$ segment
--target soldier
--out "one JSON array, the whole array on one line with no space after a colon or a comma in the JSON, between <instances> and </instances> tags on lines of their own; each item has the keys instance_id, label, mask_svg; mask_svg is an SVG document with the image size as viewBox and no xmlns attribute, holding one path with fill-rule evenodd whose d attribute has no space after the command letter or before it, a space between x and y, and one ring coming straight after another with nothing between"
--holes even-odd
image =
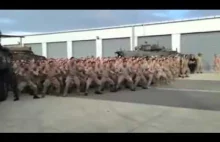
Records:
<instances>
[{"instance_id":1,"label":"soldier","mask_svg":"<svg viewBox=\"0 0 220 142\"><path fill-rule=\"evenodd\" d=\"M186 54L183 61L185 62L183 62L184 70L184 75L185 77L189 77L190 70L188 66L189 58L188 60L189 56L187 55Z\"/></svg>"},{"instance_id":2,"label":"soldier","mask_svg":"<svg viewBox=\"0 0 220 142\"><path fill-rule=\"evenodd\" d=\"M197 65L196 72L199 73L203 73L203 69L202 58L202 54L200 53L198 53L197 58Z\"/></svg>"},{"instance_id":3,"label":"soldier","mask_svg":"<svg viewBox=\"0 0 220 142\"><path fill-rule=\"evenodd\" d=\"M86 67L85 71L86 77L87 75L86 84L85 95L88 95L88 90L93 82L94 83L95 83L97 87L97 90L94 92L97 94L102 94L101 89L102 91L102 83L100 79L99 80L98 76L100 73L100 69L97 67L95 62L93 61L91 62L90 63L88 67Z\"/></svg>"},{"instance_id":4,"label":"soldier","mask_svg":"<svg viewBox=\"0 0 220 142\"><path fill-rule=\"evenodd\" d=\"M76 85L77 93L80 93L80 80L79 78L80 72L77 67L78 67L76 63L74 58L71 58L69 61L67 66L68 68L67 76L65 82L65 87L63 96L65 96L63 97L67 96L68 90L73 83Z\"/></svg>"},{"instance_id":5,"label":"soldier","mask_svg":"<svg viewBox=\"0 0 220 142\"><path fill-rule=\"evenodd\" d=\"M185 65L184 60L184 55L181 55L179 58L179 77L185 78L184 77L185 72L184 74L185 71L185 67L184 63Z\"/></svg>"},{"instance_id":6,"label":"soldier","mask_svg":"<svg viewBox=\"0 0 220 142\"><path fill-rule=\"evenodd\" d=\"M20 92L25 91L23 90L27 87L31 87L30 88L32 92L30 93L33 94L33 99L37 99L41 97L38 97L37 92L38 94L38 89L36 84L34 83L35 77L39 75L39 71L36 67L35 69L35 65L31 63L31 65L30 65L27 63L23 63L17 68L16 72L17 72L18 83L18 87L17 87Z\"/></svg>"},{"instance_id":7,"label":"soldier","mask_svg":"<svg viewBox=\"0 0 220 142\"><path fill-rule=\"evenodd\" d=\"M144 70L143 74L144 72L144 75L148 81L147 82L147 88L150 88L151 83L152 85L154 75L153 64L151 59L147 60L149 61L144 61L146 62L142 64L142 69Z\"/></svg>"},{"instance_id":8,"label":"soldier","mask_svg":"<svg viewBox=\"0 0 220 142\"><path fill-rule=\"evenodd\" d=\"M190 55L189 62L188 61L188 66L190 70L190 74L191 72L192 74L195 72L196 66L196 57L195 59L194 55Z\"/></svg>"},{"instance_id":9,"label":"soldier","mask_svg":"<svg viewBox=\"0 0 220 142\"><path fill-rule=\"evenodd\" d=\"M122 86L128 87L134 92L138 85L144 89L149 88L153 80L155 84L156 83L170 83L175 80L178 75L185 77L188 72L187 62L185 57L182 57L182 62L183 63L179 64L178 56L174 57L169 57L165 56L163 57L156 57L147 59L140 57L121 57L95 58L87 58L73 59L75 58L67 59L48 59L44 61L36 62L23 62L25 61L14 62L14 67L19 69L15 70L17 77L23 74L23 76L29 76L25 79L29 79L29 85L35 93L37 88L43 84L43 94L49 91L53 87L55 88L57 94L63 93L63 97L67 95L69 89L74 85L76 86L76 90L79 94L81 88L87 96L90 88L97 87L95 93L100 94L105 90L105 85L110 86L110 91L113 92L118 90ZM29 68L25 70L24 68ZM20 79L20 84L22 81ZM23 69L23 72L20 71Z\"/></svg>"},{"instance_id":10,"label":"soldier","mask_svg":"<svg viewBox=\"0 0 220 142\"><path fill-rule=\"evenodd\" d=\"M58 65L54 62L56 61L51 60L53 61L48 61L45 66L45 68L43 72L43 73L47 75L47 76L43 84L43 88L42 97L46 97L45 96L48 91L49 87L55 87L56 93L58 95L60 94L61 88L60 89L61 85L57 77L58 75L59 77L60 70L58 69Z\"/></svg>"},{"instance_id":11,"label":"soldier","mask_svg":"<svg viewBox=\"0 0 220 142\"><path fill-rule=\"evenodd\" d=\"M145 71L145 67L144 69L142 65L143 62L141 62L140 58L136 64L134 64L134 70L133 70L135 75L134 84L134 88L136 88L139 83L141 83L141 87L144 89L146 89L150 86L147 85L147 81L145 76L144 74L146 70Z\"/></svg>"},{"instance_id":12,"label":"soldier","mask_svg":"<svg viewBox=\"0 0 220 142\"><path fill-rule=\"evenodd\" d=\"M111 88L110 90L111 92L115 92L116 91L115 86L116 88L115 83L111 78L110 75L111 73L115 74L113 73L115 72L111 71L110 65L107 61L107 63L103 63L101 66L101 70L102 74L101 77L102 91L104 91L104 87L106 86L103 86L107 83L109 84Z\"/></svg>"},{"instance_id":13,"label":"soldier","mask_svg":"<svg viewBox=\"0 0 220 142\"><path fill-rule=\"evenodd\" d=\"M213 62L214 66L214 70L215 72L219 72L220 66L219 62L220 64L218 55L214 54L214 64Z\"/></svg>"},{"instance_id":14,"label":"soldier","mask_svg":"<svg viewBox=\"0 0 220 142\"><path fill-rule=\"evenodd\" d=\"M127 82L129 86L131 91L135 91L133 80L131 76L130 77L130 73L132 73L131 67L130 64L125 62L126 59L123 60L125 61L123 61L117 66L116 67L116 72L117 72L119 76L118 77L116 88L116 90L118 90L123 82L124 81L126 81Z\"/></svg>"}]
</instances>

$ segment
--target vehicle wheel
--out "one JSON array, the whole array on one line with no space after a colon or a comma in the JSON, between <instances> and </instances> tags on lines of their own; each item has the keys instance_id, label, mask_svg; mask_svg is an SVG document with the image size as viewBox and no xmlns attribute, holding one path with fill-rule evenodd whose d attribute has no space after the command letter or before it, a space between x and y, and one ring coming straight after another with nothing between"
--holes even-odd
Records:
<instances>
[{"instance_id":1,"label":"vehicle wheel","mask_svg":"<svg viewBox=\"0 0 220 142\"><path fill-rule=\"evenodd\" d=\"M7 99L8 95L7 87L5 83L1 82L0 83L0 102L5 101Z\"/></svg>"}]
</instances>

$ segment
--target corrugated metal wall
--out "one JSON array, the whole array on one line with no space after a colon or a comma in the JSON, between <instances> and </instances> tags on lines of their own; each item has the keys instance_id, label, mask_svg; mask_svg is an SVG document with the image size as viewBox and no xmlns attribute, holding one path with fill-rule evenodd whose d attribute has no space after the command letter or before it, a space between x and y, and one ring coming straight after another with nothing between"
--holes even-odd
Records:
<instances>
[{"instance_id":1,"label":"corrugated metal wall","mask_svg":"<svg viewBox=\"0 0 220 142\"><path fill-rule=\"evenodd\" d=\"M89 56L89 57L93 56L96 57L96 40L86 40L84 41L73 41L72 44L72 56L76 58L85 57Z\"/></svg>"},{"instance_id":2,"label":"corrugated metal wall","mask_svg":"<svg viewBox=\"0 0 220 142\"><path fill-rule=\"evenodd\" d=\"M31 47L31 48L34 53L34 54L39 55L43 55L42 50L42 44L40 43L34 43L30 44L23 44L26 46Z\"/></svg>"},{"instance_id":3,"label":"corrugated metal wall","mask_svg":"<svg viewBox=\"0 0 220 142\"><path fill-rule=\"evenodd\" d=\"M203 55L203 59L204 69L208 71L212 69L213 67L214 54L220 54L220 32L211 32L207 33L201 33L183 34L181 36L181 52L184 53L191 54L195 54L202 53Z\"/></svg>"},{"instance_id":4,"label":"corrugated metal wall","mask_svg":"<svg viewBox=\"0 0 220 142\"><path fill-rule=\"evenodd\" d=\"M163 46L168 49L172 49L172 39L171 35L161 35L156 36L150 36L138 37L138 45L145 44L146 40L148 44L159 44L159 46Z\"/></svg>"},{"instance_id":5,"label":"corrugated metal wall","mask_svg":"<svg viewBox=\"0 0 220 142\"><path fill-rule=\"evenodd\" d=\"M50 58L67 58L67 42L55 42L51 43L47 43L47 57Z\"/></svg>"},{"instance_id":6,"label":"corrugated metal wall","mask_svg":"<svg viewBox=\"0 0 220 142\"><path fill-rule=\"evenodd\" d=\"M124 50L130 50L130 38L119 38L115 39L103 39L102 42L102 49L103 57L111 57L116 56L115 52L121 49Z\"/></svg>"}]
</instances>

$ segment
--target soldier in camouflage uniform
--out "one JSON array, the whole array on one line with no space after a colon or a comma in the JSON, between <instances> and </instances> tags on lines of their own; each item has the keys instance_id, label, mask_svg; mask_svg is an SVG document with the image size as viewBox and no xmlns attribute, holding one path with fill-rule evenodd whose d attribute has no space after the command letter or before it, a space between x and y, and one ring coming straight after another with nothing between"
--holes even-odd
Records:
<instances>
[{"instance_id":1,"label":"soldier in camouflage uniform","mask_svg":"<svg viewBox=\"0 0 220 142\"><path fill-rule=\"evenodd\" d=\"M202 54L200 53L198 53L197 58L197 65L196 72L199 73L203 73L203 69L202 58Z\"/></svg>"}]
</instances>

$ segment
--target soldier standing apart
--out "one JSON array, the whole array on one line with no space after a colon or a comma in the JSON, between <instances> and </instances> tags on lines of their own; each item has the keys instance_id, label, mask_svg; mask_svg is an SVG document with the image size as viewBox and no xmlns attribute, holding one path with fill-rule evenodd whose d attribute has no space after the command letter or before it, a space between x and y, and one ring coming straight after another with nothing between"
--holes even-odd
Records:
<instances>
[{"instance_id":1,"label":"soldier standing apart","mask_svg":"<svg viewBox=\"0 0 220 142\"><path fill-rule=\"evenodd\" d=\"M220 72L220 57L218 55L217 57L217 63L216 61L217 65L217 71Z\"/></svg>"},{"instance_id":2,"label":"soldier standing apart","mask_svg":"<svg viewBox=\"0 0 220 142\"><path fill-rule=\"evenodd\" d=\"M190 70L190 72L192 75L195 71L197 62L196 64L196 57L195 59L194 55L190 55L189 62L188 61L188 66Z\"/></svg>"},{"instance_id":3,"label":"soldier standing apart","mask_svg":"<svg viewBox=\"0 0 220 142\"><path fill-rule=\"evenodd\" d=\"M218 55L214 54L214 58L213 65L214 72L218 72L217 65L217 56Z\"/></svg>"},{"instance_id":4,"label":"soldier standing apart","mask_svg":"<svg viewBox=\"0 0 220 142\"><path fill-rule=\"evenodd\" d=\"M197 58L197 65L196 72L199 73L203 73L203 69L202 58L202 54L200 53L198 53Z\"/></svg>"},{"instance_id":5,"label":"soldier standing apart","mask_svg":"<svg viewBox=\"0 0 220 142\"><path fill-rule=\"evenodd\" d=\"M217 74L220 70L220 64L219 60L220 62L218 55L216 54L214 54L214 64L213 62L214 66L214 70Z\"/></svg>"}]
</instances>

